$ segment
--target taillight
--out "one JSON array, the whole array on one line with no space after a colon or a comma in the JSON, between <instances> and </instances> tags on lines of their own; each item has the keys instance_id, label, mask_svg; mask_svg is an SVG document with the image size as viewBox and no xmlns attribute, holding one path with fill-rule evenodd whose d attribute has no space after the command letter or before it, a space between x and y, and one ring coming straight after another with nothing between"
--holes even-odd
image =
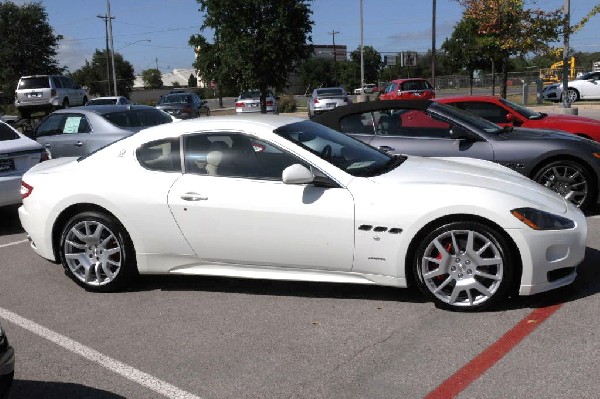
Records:
<instances>
[{"instance_id":1,"label":"taillight","mask_svg":"<svg viewBox=\"0 0 600 399\"><path fill-rule=\"evenodd\" d=\"M56 90L55 89L51 89L51 97L55 97L57 94Z\"/></svg>"},{"instance_id":2,"label":"taillight","mask_svg":"<svg viewBox=\"0 0 600 399\"><path fill-rule=\"evenodd\" d=\"M24 199L31 195L32 191L33 191L33 187L23 181L21 181L21 187L20 191L22 199Z\"/></svg>"},{"instance_id":3,"label":"taillight","mask_svg":"<svg viewBox=\"0 0 600 399\"><path fill-rule=\"evenodd\" d=\"M313 101L313 103L318 104L319 103L319 99L317 98L316 97Z\"/></svg>"},{"instance_id":4,"label":"taillight","mask_svg":"<svg viewBox=\"0 0 600 399\"><path fill-rule=\"evenodd\" d=\"M235 106L238 107L244 107L244 103L242 102L236 102Z\"/></svg>"},{"instance_id":5,"label":"taillight","mask_svg":"<svg viewBox=\"0 0 600 399\"><path fill-rule=\"evenodd\" d=\"M272 106L273 105L273 101L267 101L266 104L268 106Z\"/></svg>"},{"instance_id":6,"label":"taillight","mask_svg":"<svg viewBox=\"0 0 600 399\"><path fill-rule=\"evenodd\" d=\"M181 112L184 113L191 113L193 112L191 107L184 107Z\"/></svg>"}]
</instances>

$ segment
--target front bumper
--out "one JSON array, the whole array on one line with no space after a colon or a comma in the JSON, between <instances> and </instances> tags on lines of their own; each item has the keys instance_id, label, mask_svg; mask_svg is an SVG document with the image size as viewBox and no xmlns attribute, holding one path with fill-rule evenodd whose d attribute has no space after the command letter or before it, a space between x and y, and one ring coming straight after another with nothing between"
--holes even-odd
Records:
<instances>
[{"instance_id":1,"label":"front bumper","mask_svg":"<svg viewBox=\"0 0 600 399\"><path fill-rule=\"evenodd\" d=\"M570 284L576 279L576 267L584 260L587 232L587 223L583 214L578 209L563 215L576 222L576 227L572 229L560 230L536 231L532 229L507 230L517 245L521 255L523 267L519 291L519 295L531 295L547 291Z\"/></svg>"}]
</instances>

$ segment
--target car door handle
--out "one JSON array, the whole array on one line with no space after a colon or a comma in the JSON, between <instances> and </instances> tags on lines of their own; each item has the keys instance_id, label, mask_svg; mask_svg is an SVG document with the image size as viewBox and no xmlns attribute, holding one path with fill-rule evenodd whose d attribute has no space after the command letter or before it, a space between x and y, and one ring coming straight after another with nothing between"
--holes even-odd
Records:
<instances>
[{"instance_id":1,"label":"car door handle","mask_svg":"<svg viewBox=\"0 0 600 399\"><path fill-rule=\"evenodd\" d=\"M83 143L79 141L73 144L77 147L79 147L83 146Z\"/></svg>"},{"instance_id":2,"label":"car door handle","mask_svg":"<svg viewBox=\"0 0 600 399\"><path fill-rule=\"evenodd\" d=\"M395 148L389 146L385 146L385 145L383 146L379 146L378 149L379 149L386 152L390 152L395 151Z\"/></svg>"},{"instance_id":3,"label":"car door handle","mask_svg":"<svg viewBox=\"0 0 600 399\"><path fill-rule=\"evenodd\" d=\"M208 200L208 197L201 196L200 194L192 192L189 192L182 195L181 194L181 199L188 201L195 201Z\"/></svg>"}]
</instances>

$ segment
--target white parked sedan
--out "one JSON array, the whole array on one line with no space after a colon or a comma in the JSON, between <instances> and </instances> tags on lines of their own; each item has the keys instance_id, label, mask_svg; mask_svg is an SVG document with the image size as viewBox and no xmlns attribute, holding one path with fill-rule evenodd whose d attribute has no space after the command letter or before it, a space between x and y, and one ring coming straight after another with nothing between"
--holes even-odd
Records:
<instances>
[{"instance_id":1,"label":"white parked sedan","mask_svg":"<svg viewBox=\"0 0 600 399\"><path fill-rule=\"evenodd\" d=\"M22 185L23 204L19 209L19 217L35 251L49 260L61 262L72 279L90 291L110 291L124 288L138 272L144 274L178 274L368 284L405 287L412 281L439 306L455 310L476 310L496 305L514 291L527 296L572 283L576 276L576 266L583 260L587 230L585 216L561 196L507 168L485 161L463 158L392 157L350 137L313 122L286 116L261 115L253 118L229 117L199 119L149 128L83 158L63 158L42 163L25 174Z\"/></svg>"},{"instance_id":2,"label":"white parked sedan","mask_svg":"<svg viewBox=\"0 0 600 399\"><path fill-rule=\"evenodd\" d=\"M339 106L349 105L351 101L343 87L331 87L329 88L321 88L315 89L307 100L308 116L311 118L324 112L329 111Z\"/></svg>"},{"instance_id":3,"label":"white parked sedan","mask_svg":"<svg viewBox=\"0 0 600 399\"><path fill-rule=\"evenodd\" d=\"M235 105L236 113L255 113L261 111L260 104L260 91L255 89L256 90L243 91L236 100ZM269 89L265 100L266 112L278 114L278 103L277 99Z\"/></svg>"},{"instance_id":4,"label":"white parked sedan","mask_svg":"<svg viewBox=\"0 0 600 399\"><path fill-rule=\"evenodd\" d=\"M567 94L570 102L572 103L580 100L591 99L600 99L600 71L585 73L576 79L568 82L568 89ZM557 102L562 101L563 83L555 83L545 87L543 91L543 96L544 100Z\"/></svg>"},{"instance_id":5,"label":"white parked sedan","mask_svg":"<svg viewBox=\"0 0 600 399\"><path fill-rule=\"evenodd\" d=\"M17 204L21 203L20 188L21 177L28 169L42 161L48 159L49 155L42 145L26 137L4 122L0 122L0 207Z\"/></svg>"}]
</instances>

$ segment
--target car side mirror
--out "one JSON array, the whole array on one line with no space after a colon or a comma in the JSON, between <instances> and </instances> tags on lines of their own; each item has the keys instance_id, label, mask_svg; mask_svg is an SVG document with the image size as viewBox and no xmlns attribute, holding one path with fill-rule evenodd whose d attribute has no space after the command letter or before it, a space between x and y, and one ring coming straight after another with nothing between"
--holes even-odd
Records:
<instances>
[{"instance_id":1,"label":"car side mirror","mask_svg":"<svg viewBox=\"0 0 600 399\"><path fill-rule=\"evenodd\" d=\"M452 126L449 132L451 138L454 139L459 139L470 140L473 138L472 137L467 130L460 126L455 125L453 126Z\"/></svg>"},{"instance_id":2,"label":"car side mirror","mask_svg":"<svg viewBox=\"0 0 600 399\"><path fill-rule=\"evenodd\" d=\"M293 164L284 169L282 173L282 181L286 184L309 184L314 182L315 177L311 171L304 166L300 164Z\"/></svg>"}]
</instances>

